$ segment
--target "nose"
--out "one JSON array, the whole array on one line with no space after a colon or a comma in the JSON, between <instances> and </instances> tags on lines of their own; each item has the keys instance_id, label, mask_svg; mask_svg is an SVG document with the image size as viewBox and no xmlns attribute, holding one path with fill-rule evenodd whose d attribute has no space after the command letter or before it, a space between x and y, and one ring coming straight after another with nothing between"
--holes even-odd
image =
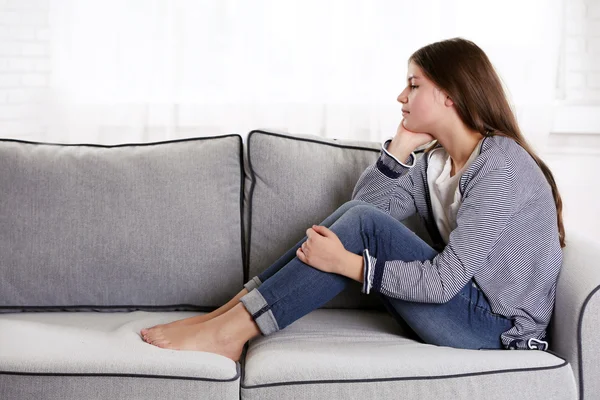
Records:
<instances>
[{"instance_id":1,"label":"nose","mask_svg":"<svg viewBox=\"0 0 600 400\"><path fill-rule=\"evenodd\" d=\"M408 100L406 93L406 89L405 89L398 95L397 100L399 102L403 104L406 104Z\"/></svg>"}]
</instances>

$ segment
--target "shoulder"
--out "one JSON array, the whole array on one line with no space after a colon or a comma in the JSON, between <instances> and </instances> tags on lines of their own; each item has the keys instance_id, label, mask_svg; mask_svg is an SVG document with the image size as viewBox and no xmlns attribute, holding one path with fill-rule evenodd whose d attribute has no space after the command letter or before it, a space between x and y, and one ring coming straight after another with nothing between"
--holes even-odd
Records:
<instances>
[{"instance_id":1,"label":"shoulder","mask_svg":"<svg viewBox=\"0 0 600 400\"><path fill-rule=\"evenodd\" d=\"M485 153L502 157L509 164L513 164L522 160L526 160L527 158L531 158L528 152L516 141L510 137L498 135L483 138L482 145L481 154Z\"/></svg>"},{"instance_id":2,"label":"shoulder","mask_svg":"<svg viewBox=\"0 0 600 400\"><path fill-rule=\"evenodd\" d=\"M480 155L484 156L482 161L489 163L493 163L494 167L504 168L516 174L515 178L530 177L546 179L537 163L529 153L518 143L513 138L497 135L484 138Z\"/></svg>"},{"instance_id":3,"label":"shoulder","mask_svg":"<svg viewBox=\"0 0 600 400\"><path fill-rule=\"evenodd\" d=\"M461 181L461 187L466 191L471 186L479 181L485 181L486 176L496 176L501 179L503 185L509 185L512 190L519 192L520 197L528 197L527 195L539 190L540 187L549 188L547 181L540 168L528 152L512 138L499 135L487 137L482 141L480 154L462 176Z\"/></svg>"}]
</instances>

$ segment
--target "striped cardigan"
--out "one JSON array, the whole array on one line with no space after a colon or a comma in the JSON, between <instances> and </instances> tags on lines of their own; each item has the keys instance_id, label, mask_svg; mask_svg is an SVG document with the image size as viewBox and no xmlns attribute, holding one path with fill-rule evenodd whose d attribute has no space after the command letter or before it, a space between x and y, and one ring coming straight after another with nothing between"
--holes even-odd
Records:
<instances>
[{"instance_id":1,"label":"striped cardigan","mask_svg":"<svg viewBox=\"0 0 600 400\"><path fill-rule=\"evenodd\" d=\"M419 214L439 254L431 260L421 261L382 260L364 251L363 256L365 260L363 294L374 290L387 296L415 302L442 303L449 301L473 278L488 300L492 311L513 320L515 326L501 335L503 346L512 349L541 348L535 345L543 339L553 310L557 280L562 261L562 253L558 233L556 208L550 186L538 165L528 153L511 138L495 135L484 138L480 145L480 153L460 178L459 189L463 198L456 219L457 227L451 232L447 245L443 242L433 217L427 181L428 153L416 160L414 153L409 157L410 166L401 163L386 150L389 140L384 143L379 159L364 171L355 186L352 198L370 203L398 220L402 220L415 213Z\"/></svg>"}]
</instances>

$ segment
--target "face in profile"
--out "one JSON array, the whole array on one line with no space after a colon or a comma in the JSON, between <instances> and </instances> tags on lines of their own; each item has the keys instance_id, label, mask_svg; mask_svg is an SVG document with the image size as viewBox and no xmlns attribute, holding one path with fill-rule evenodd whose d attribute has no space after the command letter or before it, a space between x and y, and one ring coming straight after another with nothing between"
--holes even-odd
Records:
<instances>
[{"instance_id":1,"label":"face in profile","mask_svg":"<svg viewBox=\"0 0 600 400\"><path fill-rule=\"evenodd\" d=\"M447 111L448 105L446 100L446 95L437 88L435 84L428 79L422 72L421 68L411 61L408 66L406 86L396 100L402 104L404 123L404 127L409 130L416 132L426 132L434 135L441 119Z\"/></svg>"}]
</instances>

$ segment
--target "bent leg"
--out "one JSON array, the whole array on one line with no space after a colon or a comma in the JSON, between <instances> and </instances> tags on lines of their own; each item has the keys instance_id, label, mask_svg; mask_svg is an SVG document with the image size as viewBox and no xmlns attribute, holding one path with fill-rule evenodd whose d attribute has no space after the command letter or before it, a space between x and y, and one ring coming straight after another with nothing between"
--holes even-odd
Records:
<instances>
[{"instance_id":1,"label":"bent leg","mask_svg":"<svg viewBox=\"0 0 600 400\"><path fill-rule=\"evenodd\" d=\"M514 326L511 320L500 315L492 313L490 306L483 293L471 280L456 296L446 303L442 304L435 304L410 302L377 294L388 311L398 321L403 321L426 343L442 346L473 349L499 349L503 348L500 335Z\"/></svg>"},{"instance_id":2,"label":"bent leg","mask_svg":"<svg viewBox=\"0 0 600 400\"><path fill-rule=\"evenodd\" d=\"M264 282L275 274L295 257L297 249L308 239L305 235L304 237L285 253L269 267L258 275L252 278L251 280L244 284L244 286L249 292L258 287ZM356 200L352 200L343 204L318 225L329 227L343 215L348 210L358 205L366 205L373 206L363 201Z\"/></svg>"},{"instance_id":3,"label":"bent leg","mask_svg":"<svg viewBox=\"0 0 600 400\"><path fill-rule=\"evenodd\" d=\"M408 324L415 333L427 343L464 348L501 348L500 334L512 327L512 320L492 313L483 293L470 282L453 299L443 304L432 304L411 302L378 294L385 306L395 318ZM284 328L311 311L321 306L341 292L352 281L345 276L323 272L301 262L296 256L263 284L240 299L259 327L264 336ZM371 205L356 205L345 213L329 227L340 239L345 248L352 253L361 254L366 247L374 257L386 260L431 260L437 255L436 251L400 222Z\"/></svg>"},{"instance_id":4,"label":"bent leg","mask_svg":"<svg viewBox=\"0 0 600 400\"><path fill-rule=\"evenodd\" d=\"M351 283L351 279L341 275L323 272L304 263L294 256L286 265L255 289L240 299L265 336L284 328L311 311L320 307L337 295ZM373 206L369 205L357 205L348 210L329 227L339 238L346 249L355 254L361 254L366 247L374 256L401 254L404 260L412 260L435 256L436 252L432 249L413 232L401 223Z\"/></svg>"}]
</instances>

